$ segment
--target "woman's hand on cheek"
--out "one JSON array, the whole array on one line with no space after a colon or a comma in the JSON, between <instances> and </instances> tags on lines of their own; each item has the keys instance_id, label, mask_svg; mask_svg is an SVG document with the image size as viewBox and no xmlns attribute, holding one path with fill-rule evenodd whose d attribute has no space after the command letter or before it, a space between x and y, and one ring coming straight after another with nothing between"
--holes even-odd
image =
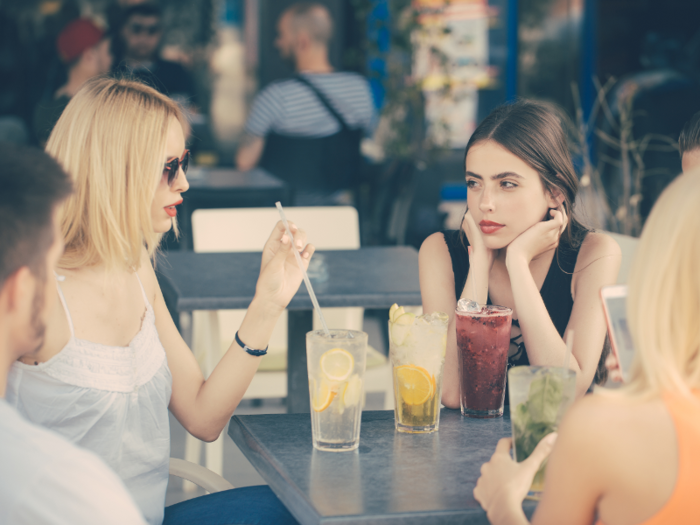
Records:
<instances>
[{"instance_id":1,"label":"woman's hand on cheek","mask_svg":"<svg viewBox=\"0 0 700 525\"><path fill-rule=\"evenodd\" d=\"M489 263L489 268L493 263L496 253L497 252L486 247L480 228L475 222L470 210L468 210L465 215L462 222L462 228L466 235L470 245L473 250L473 256L480 258L485 258Z\"/></svg>"},{"instance_id":2,"label":"woman's hand on cheek","mask_svg":"<svg viewBox=\"0 0 700 525\"><path fill-rule=\"evenodd\" d=\"M301 257L304 267L308 268L309 262L315 250L314 246L306 243L306 235L304 231L299 229L290 221L289 225L294 239L290 240L281 220L274 229L263 250L261 270L256 287L256 297L281 312L288 304L296 293L301 283L303 277L295 256L293 250L301 251Z\"/></svg>"},{"instance_id":3,"label":"woman's hand on cheek","mask_svg":"<svg viewBox=\"0 0 700 525\"><path fill-rule=\"evenodd\" d=\"M510 261L518 260L528 264L536 257L541 254L558 246L559 240L568 223L568 219L562 205L557 210L551 209L547 212L551 215L551 220L545 221L540 221L523 232L510 243L507 248L507 262Z\"/></svg>"}]
</instances>

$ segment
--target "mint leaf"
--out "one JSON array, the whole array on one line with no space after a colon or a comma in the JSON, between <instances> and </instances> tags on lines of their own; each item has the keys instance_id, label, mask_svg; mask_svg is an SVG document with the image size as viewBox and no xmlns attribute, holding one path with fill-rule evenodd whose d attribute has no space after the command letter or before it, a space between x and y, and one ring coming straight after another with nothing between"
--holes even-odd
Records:
<instances>
[{"instance_id":1,"label":"mint leaf","mask_svg":"<svg viewBox=\"0 0 700 525\"><path fill-rule=\"evenodd\" d=\"M556 424L558 412L563 398L564 383L562 379L556 375L547 373L543 377L533 380L530 385L527 403L530 416L532 420L538 423L542 423L552 425Z\"/></svg>"}]
</instances>

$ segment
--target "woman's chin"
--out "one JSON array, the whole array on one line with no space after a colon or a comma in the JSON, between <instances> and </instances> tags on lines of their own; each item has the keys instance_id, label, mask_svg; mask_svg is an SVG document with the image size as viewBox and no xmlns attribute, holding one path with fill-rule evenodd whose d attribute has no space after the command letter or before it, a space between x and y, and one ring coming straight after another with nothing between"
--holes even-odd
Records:
<instances>
[{"instance_id":1,"label":"woman's chin","mask_svg":"<svg viewBox=\"0 0 700 525\"><path fill-rule=\"evenodd\" d=\"M494 251L503 249L509 245L512 239L502 239L494 238L489 236L485 236L484 241L486 248Z\"/></svg>"},{"instance_id":2,"label":"woman's chin","mask_svg":"<svg viewBox=\"0 0 700 525\"><path fill-rule=\"evenodd\" d=\"M172 219L168 218L169 219L162 219L158 221L154 221L154 229L155 233L162 234L169 232L172 228Z\"/></svg>"}]
</instances>

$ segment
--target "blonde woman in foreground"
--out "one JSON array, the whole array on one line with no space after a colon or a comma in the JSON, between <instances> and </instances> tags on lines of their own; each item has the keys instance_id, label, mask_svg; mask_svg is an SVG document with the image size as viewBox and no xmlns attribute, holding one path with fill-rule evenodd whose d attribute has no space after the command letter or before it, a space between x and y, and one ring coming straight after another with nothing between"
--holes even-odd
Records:
<instances>
[{"instance_id":1,"label":"blonde woman in foreground","mask_svg":"<svg viewBox=\"0 0 700 525\"><path fill-rule=\"evenodd\" d=\"M632 366L630 383L616 391L599 390L576 403L565 417L553 447L554 435L546 436L529 459L519 464L510 459L511 439L501 439L490 461L483 466L474 493L494 525L527 523L521 504L540 462L550 452L543 495L532 520L532 524L553 524L589 525L597 519L598 525L681 525L698 523L700 516L700 294L700 215L696 212L700 198L700 170L678 177L663 193L654 207L645 225L630 276L627 308L630 327L637 353Z\"/></svg>"},{"instance_id":2,"label":"blonde woman in foreground","mask_svg":"<svg viewBox=\"0 0 700 525\"><path fill-rule=\"evenodd\" d=\"M54 430L76 444L95 452L119 475L150 524L277 524L297 522L267 487L247 487L196 498L164 509L169 472L170 440L168 409L193 436L208 441L216 440L237 407L261 360L234 342L206 382L192 353L181 337L168 312L151 263L161 235L174 227L175 210L188 186L185 173L188 160L179 108L169 99L147 86L132 81L98 78L88 82L69 103L49 138L47 150L71 175L76 190L59 213L66 249L59 263L56 307L48 318L44 344L33 357L16 363L10 373L7 398L28 420ZM290 240L279 223L264 246L256 293L237 335L248 348L264 350L276 321L300 286L302 276L291 249L292 242L301 250L306 236L293 225L294 240ZM314 249L310 244L303 249L302 257L307 266ZM43 495L35 494L39 505Z\"/></svg>"}]
</instances>

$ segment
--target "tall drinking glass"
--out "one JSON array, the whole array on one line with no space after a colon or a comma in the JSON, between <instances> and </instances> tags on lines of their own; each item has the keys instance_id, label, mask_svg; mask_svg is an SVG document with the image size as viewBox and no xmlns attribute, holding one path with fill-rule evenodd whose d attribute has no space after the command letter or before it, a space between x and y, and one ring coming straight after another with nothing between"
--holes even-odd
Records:
<instances>
[{"instance_id":1,"label":"tall drinking glass","mask_svg":"<svg viewBox=\"0 0 700 525\"><path fill-rule=\"evenodd\" d=\"M460 398L462 414L469 417L482 418L491 418L503 416L507 360L510 341L512 310L504 306L486 305L479 311L468 311L456 310L456 329L461 397Z\"/></svg>"},{"instance_id":2,"label":"tall drinking glass","mask_svg":"<svg viewBox=\"0 0 700 525\"><path fill-rule=\"evenodd\" d=\"M443 367L445 358L448 318L447 314L437 313L415 317L412 313L406 313L389 322L390 344L390 356L393 372L396 428L399 432L418 433L425 433L437 431L439 426L439 418Z\"/></svg>"},{"instance_id":3,"label":"tall drinking glass","mask_svg":"<svg viewBox=\"0 0 700 525\"><path fill-rule=\"evenodd\" d=\"M576 373L569 369L558 367L519 366L511 369L508 374L511 418L516 461L520 462L529 457L541 439L550 433L557 430L563 415L573 402L575 397ZM543 489L545 461L539 469L531 486L529 496L537 498Z\"/></svg>"},{"instance_id":4,"label":"tall drinking glass","mask_svg":"<svg viewBox=\"0 0 700 525\"><path fill-rule=\"evenodd\" d=\"M313 445L316 449L328 451L348 451L357 449L359 445L361 415L364 396L363 380L366 364L367 334L361 331L332 329L328 337L323 330L308 332L306 337L307 347L307 365L308 369Z\"/></svg>"}]
</instances>

